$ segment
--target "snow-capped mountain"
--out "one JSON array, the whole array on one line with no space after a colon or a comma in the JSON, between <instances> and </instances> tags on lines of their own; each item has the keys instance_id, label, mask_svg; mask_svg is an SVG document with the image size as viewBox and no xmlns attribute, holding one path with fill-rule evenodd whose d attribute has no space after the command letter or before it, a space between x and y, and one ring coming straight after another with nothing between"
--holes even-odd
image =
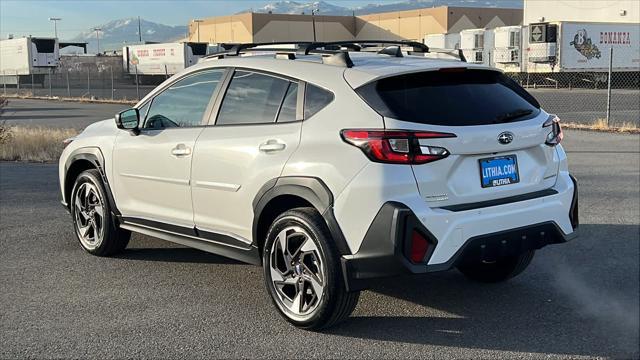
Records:
<instances>
[{"instance_id":1,"label":"snow-capped mountain","mask_svg":"<svg viewBox=\"0 0 640 360\"><path fill-rule=\"evenodd\" d=\"M96 27L101 30L96 31L93 28L81 33L70 41L88 42L88 52L92 53L97 51L97 31L100 39L100 52L121 49L125 43L139 43L138 30L138 18L127 18L112 21ZM187 26L170 26L141 19L140 25L142 36L142 41L164 42L184 38L187 32Z\"/></svg>"},{"instance_id":2,"label":"snow-capped mountain","mask_svg":"<svg viewBox=\"0 0 640 360\"><path fill-rule=\"evenodd\" d=\"M490 7L519 8L523 8L523 0L410 0L391 3L371 4L359 7L349 8L336 5L323 1L306 2L286 1L280 1L271 3L259 8L247 9L245 12L251 11L261 13L300 14L310 14L312 9L317 9L321 15L360 15L396 11L409 10L421 8L441 6L478 7Z\"/></svg>"}]
</instances>

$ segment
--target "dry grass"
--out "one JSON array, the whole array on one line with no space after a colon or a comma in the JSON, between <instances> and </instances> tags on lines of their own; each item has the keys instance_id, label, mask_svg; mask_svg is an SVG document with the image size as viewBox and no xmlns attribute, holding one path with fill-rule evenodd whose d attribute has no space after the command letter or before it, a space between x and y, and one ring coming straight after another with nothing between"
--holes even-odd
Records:
<instances>
[{"instance_id":1,"label":"dry grass","mask_svg":"<svg viewBox=\"0 0 640 360\"><path fill-rule=\"evenodd\" d=\"M9 161L22 161L45 162L57 161L64 147L63 140L74 136L78 133L76 129L58 129L54 128L7 126L4 124L0 124L0 160Z\"/></svg>"},{"instance_id":2,"label":"dry grass","mask_svg":"<svg viewBox=\"0 0 640 360\"><path fill-rule=\"evenodd\" d=\"M590 124L581 124L568 122L568 123L563 122L561 127L568 129L587 130L607 132L620 133L640 134L640 128L636 124L624 122L619 126L608 126L606 120L607 119L599 119Z\"/></svg>"}]
</instances>

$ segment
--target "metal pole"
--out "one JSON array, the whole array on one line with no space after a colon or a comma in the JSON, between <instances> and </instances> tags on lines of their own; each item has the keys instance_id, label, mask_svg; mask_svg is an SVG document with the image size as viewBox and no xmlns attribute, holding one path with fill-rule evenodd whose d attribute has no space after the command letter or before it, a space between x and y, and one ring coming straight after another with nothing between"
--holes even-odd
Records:
<instances>
[{"instance_id":1,"label":"metal pole","mask_svg":"<svg viewBox=\"0 0 640 360\"><path fill-rule=\"evenodd\" d=\"M52 79L51 68L48 68L48 72L49 88L49 96L51 99L52 95Z\"/></svg>"},{"instance_id":2,"label":"metal pole","mask_svg":"<svg viewBox=\"0 0 640 360\"><path fill-rule=\"evenodd\" d=\"M6 92L6 84L7 80L6 76L6 73L3 69L3 92L6 97L7 90Z\"/></svg>"},{"instance_id":3,"label":"metal pole","mask_svg":"<svg viewBox=\"0 0 640 360\"><path fill-rule=\"evenodd\" d=\"M316 31L315 14L316 10L312 9L312 19L313 37L313 41L316 42L317 40L316 35Z\"/></svg>"},{"instance_id":4,"label":"metal pole","mask_svg":"<svg viewBox=\"0 0 640 360\"><path fill-rule=\"evenodd\" d=\"M69 76L69 72L67 69L66 74L66 79L67 91L67 95L69 98L71 97L70 88Z\"/></svg>"},{"instance_id":5,"label":"metal pole","mask_svg":"<svg viewBox=\"0 0 640 360\"><path fill-rule=\"evenodd\" d=\"M90 98L91 97L90 92L90 70L88 70L87 77L87 94Z\"/></svg>"},{"instance_id":6,"label":"metal pole","mask_svg":"<svg viewBox=\"0 0 640 360\"><path fill-rule=\"evenodd\" d=\"M114 97L114 82L113 71L113 67L111 66L110 65L111 82L111 98L113 101Z\"/></svg>"},{"instance_id":7,"label":"metal pole","mask_svg":"<svg viewBox=\"0 0 640 360\"><path fill-rule=\"evenodd\" d=\"M34 83L34 74L32 74L31 77L31 88L32 96L35 96Z\"/></svg>"},{"instance_id":8,"label":"metal pole","mask_svg":"<svg viewBox=\"0 0 640 360\"><path fill-rule=\"evenodd\" d=\"M612 75L613 53L613 47L611 47L610 50L610 54L608 72L608 77L607 98L607 104L606 117L607 127L611 126L610 125L610 121L611 101L611 91Z\"/></svg>"},{"instance_id":9,"label":"metal pole","mask_svg":"<svg viewBox=\"0 0 640 360\"><path fill-rule=\"evenodd\" d=\"M16 82L17 92L19 95L20 85L20 81L18 73L18 70L14 71L16 72Z\"/></svg>"},{"instance_id":10,"label":"metal pole","mask_svg":"<svg viewBox=\"0 0 640 360\"><path fill-rule=\"evenodd\" d=\"M94 28L95 32L96 32L97 46L97 54L100 54L100 45L99 32L103 29L99 28Z\"/></svg>"},{"instance_id":11,"label":"metal pole","mask_svg":"<svg viewBox=\"0 0 640 360\"><path fill-rule=\"evenodd\" d=\"M139 15L138 17L138 30L139 38L139 42L142 43L141 28L141 20Z\"/></svg>"},{"instance_id":12,"label":"metal pole","mask_svg":"<svg viewBox=\"0 0 640 360\"><path fill-rule=\"evenodd\" d=\"M138 74L137 65L135 65L135 77L136 89L137 99L140 100L139 83Z\"/></svg>"},{"instance_id":13,"label":"metal pole","mask_svg":"<svg viewBox=\"0 0 640 360\"><path fill-rule=\"evenodd\" d=\"M164 64L165 72L165 79L168 79L168 71L167 66L168 65Z\"/></svg>"}]
</instances>

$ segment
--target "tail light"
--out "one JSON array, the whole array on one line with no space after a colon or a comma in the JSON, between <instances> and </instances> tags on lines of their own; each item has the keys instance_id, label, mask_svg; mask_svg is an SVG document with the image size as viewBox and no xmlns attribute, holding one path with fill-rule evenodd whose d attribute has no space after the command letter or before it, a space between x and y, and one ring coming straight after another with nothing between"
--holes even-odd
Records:
<instances>
[{"instance_id":1,"label":"tail light","mask_svg":"<svg viewBox=\"0 0 640 360\"><path fill-rule=\"evenodd\" d=\"M346 129L341 131L341 135L344 141L361 149L369 159L375 162L398 164L424 164L445 158L449 155L449 151L443 147L426 145L421 145L418 140L422 139L453 138L457 135L449 133L418 131L386 130Z\"/></svg>"},{"instance_id":2,"label":"tail light","mask_svg":"<svg viewBox=\"0 0 640 360\"><path fill-rule=\"evenodd\" d=\"M543 128L550 128L551 131L548 134L545 143L550 146L555 146L559 144L562 140L564 135L560 123L560 119L555 115L550 115L543 125Z\"/></svg>"},{"instance_id":3,"label":"tail light","mask_svg":"<svg viewBox=\"0 0 640 360\"><path fill-rule=\"evenodd\" d=\"M412 233L411 242L410 252L409 256L412 263L421 263L424 259L429 248L429 243L425 237L418 232L414 230Z\"/></svg>"}]
</instances>

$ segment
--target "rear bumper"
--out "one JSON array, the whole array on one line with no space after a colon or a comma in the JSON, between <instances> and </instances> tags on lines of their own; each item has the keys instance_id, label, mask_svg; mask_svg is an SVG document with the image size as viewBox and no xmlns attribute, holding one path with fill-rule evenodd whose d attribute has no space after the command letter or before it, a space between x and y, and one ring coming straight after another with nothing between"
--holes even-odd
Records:
<instances>
[{"instance_id":1,"label":"rear bumper","mask_svg":"<svg viewBox=\"0 0 640 360\"><path fill-rule=\"evenodd\" d=\"M529 250L539 249L547 245L566 242L576 237L576 231L578 224L578 201L577 181L571 176L570 206L564 209L564 218L569 220L573 231L566 234L556 220L548 220L471 236L455 245L464 229L451 232L458 235L438 239L420 219L421 215L400 202L387 202L382 206L368 230L358 252L352 255L344 255L341 260L343 273L348 290L353 291L367 288L378 279L391 276L426 273L451 269L462 259L479 259L490 260L503 256L516 255ZM429 248L422 263L416 264L409 261L407 255L407 249L414 231L421 233L429 241ZM444 261L432 261L439 247L444 247L448 253L455 246L455 252ZM543 201L556 207L560 204L549 199L537 198L529 202ZM527 201L520 201L515 203L502 205L496 208L508 207L519 204L527 209ZM500 223L509 222L509 218L502 215L496 209L496 217L502 216ZM475 211L465 211L466 215L473 217ZM546 209L533 206L533 211L543 211ZM563 196L563 191L547 197ZM527 213L513 215L519 218ZM487 221L486 217L480 217L480 221Z\"/></svg>"}]
</instances>

